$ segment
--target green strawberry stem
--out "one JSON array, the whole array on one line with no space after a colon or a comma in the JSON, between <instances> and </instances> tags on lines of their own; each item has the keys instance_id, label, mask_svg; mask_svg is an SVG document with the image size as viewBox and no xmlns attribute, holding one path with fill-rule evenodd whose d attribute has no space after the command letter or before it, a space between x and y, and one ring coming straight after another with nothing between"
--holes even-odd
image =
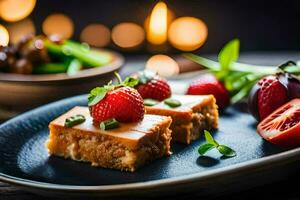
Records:
<instances>
[{"instance_id":1,"label":"green strawberry stem","mask_svg":"<svg viewBox=\"0 0 300 200\"><path fill-rule=\"evenodd\" d=\"M123 81L119 74L116 72L114 72L114 76L115 75L117 79L119 84L122 84Z\"/></svg>"}]
</instances>

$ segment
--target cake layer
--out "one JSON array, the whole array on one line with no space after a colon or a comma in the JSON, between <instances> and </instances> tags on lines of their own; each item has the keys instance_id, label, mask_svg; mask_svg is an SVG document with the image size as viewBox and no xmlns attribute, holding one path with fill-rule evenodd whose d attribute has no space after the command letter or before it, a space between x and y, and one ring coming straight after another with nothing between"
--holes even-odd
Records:
<instances>
[{"instance_id":1,"label":"cake layer","mask_svg":"<svg viewBox=\"0 0 300 200\"><path fill-rule=\"evenodd\" d=\"M93 124L93 121L89 114L88 108L84 107L76 107L65 114L54 120L49 124L50 134L47 146L50 154L81 161L91 162L93 166L99 166L107 168L112 168L130 171L134 171L140 166L157 158L170 154L170 148L171 132L169 129L171 122L171 118L167 117L151 115L145 115L143 121L138 123L123 124L121 123L119 128L103 131L98 126ZM64 127L66 118L79 114L84 115L87 120L83 123L70 128Z\"/></svg>"},{"instance_id":2,"label":"cake layer","mask_svg":"<svg viewBox=\"0 0 300 200\"><path fill-rule=\"evenodd\" d=\"M213 95L174 95L170 98L177 100L181 102L181 106L174 108L172 108L163 102L160 103L154 106L146 106L146 114L153 114L163 116L170 116L172 119L172 123L171 127L172 131L172 137L174 141L176 141L189 144L192 140L199 138L200 134L204 129L209 130L218 127L218 111L215 99Z\"/></svg>"},{"instance_id":3,"label":"cake layer","mask_svg":"<svg viewBox=\"0 0 300 200\"><path fill-rule=\"evenodd\" d=\"M128 148L134 150L132 149L136 149L145 142L157 139L157 132L155 129L159 126L166 126L170 123L170 119L162 116L154 115L145 115L143 122L133 123L120 123L120 127L106 131L101 130L98 125L94 124L93 120L89 113L88 107L81 107L77 106L61 116L51 122L49 126L52 127L64 127L65 120L69 117L74 116L78 114L85 116L86 121L83 123L71 128L79 131L83 131L85 134L96 135L103 135L107 137L111 138L120 142Z\"/></svg>"}]
</instances>

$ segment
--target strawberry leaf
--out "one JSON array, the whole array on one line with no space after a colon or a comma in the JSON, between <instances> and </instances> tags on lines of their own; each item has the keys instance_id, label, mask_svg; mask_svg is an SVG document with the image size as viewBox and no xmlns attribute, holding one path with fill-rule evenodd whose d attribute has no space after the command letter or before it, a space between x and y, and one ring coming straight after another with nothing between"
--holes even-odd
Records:
<instances>
[{"instance_id":1,"label":"strawberry leaf","mask_svg":"<svg viewBox=\"0 0 300 200\"><path fill-rule=\"evenodd\" d=\"M139 80L132 77L128 77L123 81L122 85L130 87L135 87L137 84L138 86Z\"/></svg>"},{"instance_id":2,"label":"strawberry leaf","mask_svg":"<svg viewBox=\"0 0 300 200\"><path fill-rule=\"evenodd\" d=\"M88 106L92 106L96 104L103 99L106 95L108 91L108 89L104 87L97 87L93 89L92 89L89 95L88 100Z\"/></svg>"}]
</instances>

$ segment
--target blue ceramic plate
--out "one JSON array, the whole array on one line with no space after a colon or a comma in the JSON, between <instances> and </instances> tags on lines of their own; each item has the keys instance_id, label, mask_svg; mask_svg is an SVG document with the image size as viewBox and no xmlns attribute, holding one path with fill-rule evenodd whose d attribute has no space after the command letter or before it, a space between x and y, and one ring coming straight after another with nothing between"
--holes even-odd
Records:
<instances>
[{"instance_id":1,"label":"blue ceramic plate","mask_svg":"<svg viewBox=\"0 0 300 200\"><path fill-rule=\"evenodd\" d=\"M6 182L20 186L28 190L45 194L92 195L100 196L117 195L143 195L172 194L180 192L198 191L204 194L221 191L227 188L239 187L246 184L255 185L271 181L275 178L284 175L283 171L276 173L276 169L280 170L290 162L297 160L300 156L300 149L284 150L264 141L255 132L256 122L250 115L245 112L245 105L241 104L230 107L227 111L221 114L220 123L220 129L214 133L216 140L231 147L236 150L238 156L231 158L225 158L215 151L211 151L204 157L199 157L197 150L199 144L204 143L203 139L199 140L188 146L176 144L173 147L173 155L156 161L133 173L92 167L88 164L49 156L44 144L48 136L48 123L55 118L76 105L86 105L86 96L77 96L46 105L21 115L0 125L0 180Z\"/></svg>"}]
</instances>

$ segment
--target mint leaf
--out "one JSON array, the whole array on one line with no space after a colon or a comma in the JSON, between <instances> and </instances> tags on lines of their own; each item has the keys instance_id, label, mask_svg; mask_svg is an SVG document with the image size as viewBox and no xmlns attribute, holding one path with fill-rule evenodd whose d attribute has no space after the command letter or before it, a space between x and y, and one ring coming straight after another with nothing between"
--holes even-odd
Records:
<instances>
[{"instance_id":1,"label":"mint leaf","mask_svg":"<svg viewBox=\"0 0 300 200\"><path fill-rule=\"evenodd\" d=\"M214 145L209 143L204 143L206 144L202 144L198 149L198 153L201 155L203 155L210 150L216 147Z\"/></svg>"},{"instance_id":2,"label":"mint leaf","mask_svg":"<svg viewBox=\"0 0 300 200\"><path fill-rule=\"evenodd\" d=\"M205 130L204 129L204 133L206 141L206 142L215 146L215 147L219 145L214 139L210 133L209 131Z\"/></svg>"},{"instance_id":3,"label":"mint leaf","mask_svg":"<svg viewBox=\"0 0 300 200\"><path fill-rule=\"evenodd\" d=\"M102 87L97 87L93 89L92 89L89 95L88 100L88 106L92 106L96 104L103 99L106 95L108 91L106 88Z\"/></svg>"},{"instance_id":4,"label":"mint leaf","mask_svg":"<svg viewBox=\"0 0 300 200\"><path fill-rule=\"evenodd\" d=\"M208 151L214 148L218 148L216 149L223 155L227 157L232 157L236 156L236 152L232 149L231 148L221 144L221 145L215 140L214 139L210 133L206 130L204 132L205 138L207 143L206 143L202 145L198 148L198 153L201 155L203 155Z\"/></svg>"},{"instance_id":5,"label":"mint leaf","mask_svg":"<svg viewBox=\"0 0 300 200\"><path fill-rule=\"evenodd\" d=\"M137 84L138 86L139 80L132 77L128 77L123 81L123 85L126 86L131 87L135 87Z\"/></svg>"},{"instance_id":6,"label":"mint leaf","mask_svg":"<svg viewBox=\"0 0 300 200\"><path fill-rule=\"evenodd\" d=\"M236 156L236 152L232 149L231 148L224 145L219 145L217 148L219 152L223 155L227 157L232 157Z\"/></svg>"},{"instance_id":7,"label":"mint leaf","mask_svg":"<svg viewBox=\"0 0 300 200\"><path fill-rule=\"evenodd\" d=\"M231 63L237 61L239 56L239 51L240 43L238 39L235 39L230 41L223 47L218 56L218 60L220 64L222 71L228 71Z\"/></svg>"}]
</instances>

